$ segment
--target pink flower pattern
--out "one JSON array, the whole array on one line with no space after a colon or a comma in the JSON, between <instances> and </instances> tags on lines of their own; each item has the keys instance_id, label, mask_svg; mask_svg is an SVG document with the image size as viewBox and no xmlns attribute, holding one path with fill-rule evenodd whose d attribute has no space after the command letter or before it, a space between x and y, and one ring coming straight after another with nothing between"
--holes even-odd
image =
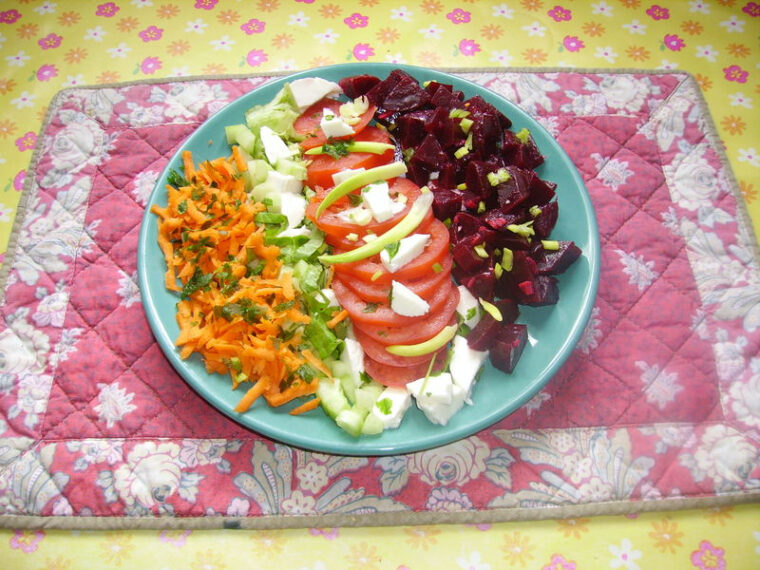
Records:
<instances>
[{"instance_id":1,"label":"pink flower pattern","mask_svg":"<svg viewBox=\"0 0 760 570\"><path fill-rule=\"evenodd\" d=\"M572 18L572 14L571 10L566 9L561 6L556 6L547 12L547 13L551 18L557 22L570 21Z\"/></svg>"},{"instance_id":2,"label":"pink flower pattern","mask_svg":"<svg viewBox=\"0 0 760 570\"><path fill-rule=\"evenodd\" d=\"M95 15L108 18L115 16L120 9L114 2L108 2L98 6Z\"/></svg>"},{"instance_id":3,"label":"pink flower pattern","mask_svg":"<svg viewBox=\"0 0 760 570\"><path fill-rule=\"evenodd\" d=\"M29 131L15 141L16 147L21 151L25 151L34 149L37 141L37 136L35 132Z\"/></svg>"},{"instance_id":4,"label":"pink flower pattern","mask_svg":"<svg viewBox=\"0 0 760 570\"><path fill-rule=\"evenodd\" d=\"M141 39L145 42L157 41L161 39L163 35L164 30L153 25L152 25L147 28L138 34Z\"/></svg>"},{"instance_id":5,"label":"pink flower pattern","mask_svg":"<svg viewBox=\"0 0 760 570\"><path fill-rule=\"evenodd\" d=\"M673 34L666 34L663 41L665 47L673 51L679 51L684 48L686 44L685 44L684 40L677 35Z\"/></svg>"},{"instance_id":6,"label":"pink flower pattern","mask_svg":"<svg viewBox=\"0 0 760 570\"><path fill-rule=\"evenodd\" d=\"M369 18L359 13L354 13L344 19L344 23L351 29L362 28L368 25Z\"/></svg>"},{"instance_id":7,"label":"pink flower pattern","mask_svg":"<svg viewBox=\"0 0 760 570\"><path fill-rule=\"evenodd\" d=\"M63 38L55 33L51 33L46 36L42 38L38 41L38 45L44 50L56 48L60 46Z\"/></svg>"},{"instance_id":8,"label":"pink flower pattern","mask_svg":"<svg viewBox=\"0 0 760 570\"><path fill-rule=\"evenodd\" d=\"M741 83L746 83L749 75L749 72L745 70L738 65L732 65L723 69L724 75L726 80Z\"/></svg>"},{"instance_id":9,"label":"pink flower pattern","mask_svg":"<svg viewBox=\"0 0 760 570\"><path fill-rule=\"evenodd\" d=\"M366 61L371 57L375 55L374 50L370 44L364 43L357 43L354 47L352 51L353 57L358 61Z\"/></svg>"},{"instance_id":10,"label":"pink flower pattern","mask_svg":"<svg viewBox=\"0 0 760 570\"><path fill-rule=\"evenodd\" d=\"M162 63L159 57L147 57L141 62L140 66L140 70L146 75L150 75L162 68Z\"/></svg>"},{"instance_id":11,"label":"pink flower pattern","mask_svg":"<svg viewBox=\"0 0 760 570\"><path fill-rule=\"evenodd\" d=\"M463 24L471 22L471 13L459 8L457 8L450 12L446 15L447 19L451 21L454 24Z\"/></svg>"},{"instance_id":12,"label":"pink flower pattern","mask_svg":"<svg viewBox=\"0 0 760 570\"><path fill-rule=\"evenodd\" d=\"M265 32L266 22L253 18L241 25L241 30L245 32L248 35L260 33Z\"/></svg>"},{"instance_id":13,"label":"pink flower pattern","mask_svg":"<svg viewBox=\"0 0 760 570\"><path fill-rule=\"evenodd\" d=\"M260 49L254 49L249 51L246 57L246 61L249 66L253 67L257 67L265 63L268 59L267 53Z\"/></svg>"},{"instance_id":14,"label":"pink flower pattern","mask_svg":"<svg viewBox=\"0 0 760 570\"><path fill-rule=\"evenodd\" d=\"M37 80L45 82L57 77L58 71L55 65L45 64L47 65L43 65L37 70L36 75Z\"/></svg>"},{"instance_id":15,"label":"pink flower pattern","mask_svg":"<svg viewBox=\"0 0 760 570\"><path fill-rule=\"evenodd\" d=\"M564 48L571 52L575 52L579 51L585 47L584 42L580 40L577 36L565 36L562 44Z\"/></svg>"},{"instance_id":16,"label":"pink flower pattern","mask_svg":"<svg viewBox=\"0 0 760 570\"><path fill-rule=\"evenodd\" d=\"M724 556L725 552L723 548L713 546L709 540L702 540L699 545L699 549L691 553L690 559L693 565L700 570L725 570L726 564Z\"/></svg>"},{"instance_id":17,"label":"pink flower pattern","mask_svg":"<svg viewBox=\"0 0 760 570\"><path fill-rule=\"evenodd\" d=\"M461 54L465 56L472 56L481 51L480 45L473 40L469 39L462 39L459 43L458 47Z\"/></svg>"}]
</instances>

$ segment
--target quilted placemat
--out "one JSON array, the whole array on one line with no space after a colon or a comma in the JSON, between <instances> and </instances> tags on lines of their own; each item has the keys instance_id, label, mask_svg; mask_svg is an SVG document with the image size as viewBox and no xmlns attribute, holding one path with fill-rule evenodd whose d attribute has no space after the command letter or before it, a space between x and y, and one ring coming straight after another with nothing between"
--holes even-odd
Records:
<instances>
[{"instance_id":1,"label":"quilted placemat","mask_svg":"<svg viewBox=\"0 0 760 570\"><path fill-rule=\"evenodd\" d=\"M3 274L0 337L0 520L1 526L118 527L286 527L473 522L613 513L725 504L760 498L760 273L755 239L703 99L691 76L682 73L533 70L453 71L516 102L542 123L568 152L585 180L600 222L603 266L597 302L584 336L566 365L525 407L492 427L461 441L419 453L386 457L346 457L311 453L262 438L236 424L209 406L175 373L153 339L142 309L136 278L137 235L146 200L160 171L185 137L218 108L272 77L200 78L62 90L51 103L32 164Z\"/></svg>"}]
</instances>

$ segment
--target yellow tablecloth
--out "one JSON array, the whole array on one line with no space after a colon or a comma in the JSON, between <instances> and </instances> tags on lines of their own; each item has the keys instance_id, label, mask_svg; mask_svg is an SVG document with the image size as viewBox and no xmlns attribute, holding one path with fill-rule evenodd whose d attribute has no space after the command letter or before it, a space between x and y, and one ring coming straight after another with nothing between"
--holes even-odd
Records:
<instances>
[{"instance_id":1,"label":"yellow tablecloth","mask_svg":"<svg viewBox=\"0 0 760 570\"><path fill-rule=\"evenodd\" d=\"M143 78L295 70L350 61L391 61L434 67L571 67L677 69L692 72L703 90L756 230L760 233L760 142L757 136L760 119L760 3L737 0L683 1L602 0L597 2L519 0L489 2L428 0L390 2L370 0L346 3L317 0L174 1L120 0L111 2L21 0L0 2L0 187L0 253L6 249L24 176L48 102L59 89L74 85L111 83ZM173 567L202 568L445 568L655 568L667 564L675 568L756 568L760 566L760 506L750 505L715 510L649 513L634 517L601 517L568 521L512 522L485 527L458 526L250 531L136 532L0 531L0 560L9 568Z\"/></svg>"}]
</instances>

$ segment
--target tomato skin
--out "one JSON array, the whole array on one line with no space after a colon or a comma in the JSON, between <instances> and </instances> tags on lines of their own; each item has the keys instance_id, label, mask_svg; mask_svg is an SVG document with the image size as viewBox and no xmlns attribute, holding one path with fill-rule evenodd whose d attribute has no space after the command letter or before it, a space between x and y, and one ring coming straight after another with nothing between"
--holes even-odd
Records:
<instances>
[{"instance_id":1,"label":"tomato skin","mask_svg":"<svg viewBox=\"0 0 760 570\"><path fill-rule=\"evenodd\" d=\"M358 328L354 328L354 334L357 340L361 344L366 356L379 363L391 366L403 367L417 365L421 363L428 364L434 354L430 354L410 357L406 356L399 356L392 354L386 350L386 346L379 343Z\"/></svg>"},{"instance_id":2,"label":"tomato skin","mask_svg":"<svg viewBox=\"0 0 760 570\"><path fill-rule=\"evenodd\" d=\"M425 362L409 366L393 366L379 362L365 355L364 362L365 370L368 375L378 382L388 387L396 387L403 388L409 383L426 376L429 366L430 360L435 355L431 354ZM434 364L433 370L437 371L446 360L440 356L436 356L436 360Z\"/></svg>"},{"instance_id":3,"label":"tomato skin","mask_svg":"<svg viewBox=\"0 0 760 570\"><path fill-rule=\"evenodd\" d=\"M302 149L306 150L324 144L328 140L321 128L320 124L323 114L323 109L329 109L338 115L342 102L331 98L326 97L315 103L304 111L294 122L294 130L299 134L305 137L304 140L299 143ZM370 105L368 109L359 117L359 121L351 126L355 134L334 138L341 139L350 138L362 131L373 118L376 108L374 105Z\"/></svg>"},{"instance_id":4,"label":"tomato skin","mask_svg":"<svg viewBox=\"0 0 760 570\"><path fill-rule=\"evenodd\" d=\"M327 189L318 190L316 196L307 204L306 216L321 230L326 234L326 241L334 240L338 241L353 233L360 237L373 233L380 235L397 224L408 212L411 206L421 193L420 188L413 182L405 178L393 178L389 182L391 196L397 193L403 194L408 198L404 209L384 222L373 221L366 225L360 225L346 222L339 217L339 213L349 207L348 198L342 198L328 208L316 219L316 212L322 200L328 191ZM345 242L351 244L350 249L362 244L354 242ZM428 219L433 220L432 208Z\"/></svg>"},{"instance_id":5,"label":"tomato skin","mask_svg":"<svg viewBox=\"0 0 760 570\"><path fill-rule=\"evenodd\" d=\"M336 274L346 278L353 278L365 281L370 281L374 275L376 284L389 284L392 280L405 281L422 278L430 272L433 264L441 262L443 258L449 254L450 238L448 228L439 220L433 219L425 228L418 227L415 233L430 233L431 239L423 252L409 263L393 273L388 272L380 260L379 254L356 262L336 264L335 269ZM336 250L336 254L342 252Z\"/></svg>"},{"instance_id":6,"label":"tomato skin","mask_svg":"<svg viewBox=\"0 0 760 570\"><path fill-rule=\"evenodd\" d=\"M381 154L362 152L351 152L347 155L336 159L326 154L312 155L305 155L308 160L306 184L313 189L318 187L327 189L334 186L333 174L341 171L361 168L368 169L392 162L394 157L394 150L389 150ZM366 141L391 144L391 139L385 130L372 126L368 126L352 138L356 141Z\"/></svg>"},{"instance_id":7,"label":"tomato skin","mask_svg":"<svg viewBox=\"0 0 760 570\"><path fill-rule=\"evenodd\" d=\"M451 278L451 270L453 263L451 256L445 256L440 260L441 270L436 273L432 268L427 275L421 278L403 282L407 287L420 297L426 300L430 299L437 288L441 286L446 280ZM356 279L350 279L338 277L342 283L352 290L363 300L369 303L376 303L386 301L389 297L391 289L390 283L378 283Z\"/></svg>"},{"instance_id":8,"label":"tomato skin","mask_svg":"<svg viewBox=\"0 0 760 570\"><path fill-rule=\"evenodd\" d=\"M364 323L354 322L354 328L359 329L381 345L404 344L416 344L430 339L443 329L446 325L456 324L456 317L455 313L459 300L459 289L452 286L450 293L445 303L438 312L429 314L427 319L420 321L413 326L397 326L393 327L372 325Z\"/></svg>"},{"instance_id":9,"label":"tomato skin","mask_svg":"<svg viewBox=\"0 0 760 570\"><path fill-rule=\"evenodd\" d=\"M451 294L451 290L455 288L451 281L436 289L435 293L428 301L430 308L426 314L414 317L401 315L393 311L388 301L377 303L376 307L372 307L372 311L368 311L368 303L364 302L359 296L346 286L340 278L335 277L332 282L332 288L340 305L347 311L354 324L364 324L377 326L394 327L415 326L418 322L427 320L443 307Z\"/></svg>"}]
</instances>

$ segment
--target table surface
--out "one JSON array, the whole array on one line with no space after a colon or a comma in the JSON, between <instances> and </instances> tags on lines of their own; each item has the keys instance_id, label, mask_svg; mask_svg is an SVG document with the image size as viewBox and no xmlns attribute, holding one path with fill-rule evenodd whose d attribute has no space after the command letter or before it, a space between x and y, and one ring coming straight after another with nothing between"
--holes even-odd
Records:
<instances>
[{"instance_id":1,"label":"table surface","mask_svg":"<svg viewBox=\"0 0 760 570\"><path fill-rule=\"evenodd\" d=\"M6 250L25 174L48 103L58 90L69 86L113 83L148 78L296 70L349 61L391 61L434 67L553 67L678 69L692 73L703 91L757 234L760 229L760 153L756 126L760 120L760 46L760 3L729 0L652 3L633 0L586 2L529 0L502 2L445 1L395 2L364 0L354 3L278 0L173 2L158 0L98 2L22 0L0 4L0 53L3 58L0 86L0 252ZM652 567L666 562L677 567L718 568L755 568L760 562L760 505L746 505L726 508L559 521L507 522L484 526L455 525L335 529L92 532L0 530L0 556L14 568L86 568L106 559L110 565L169 567L181 558L190 567L233 567L267 555L257 567L330 568L420 568L438 564L466 568L523 567L527 568Z\"/></svg>"}]
</instances>

